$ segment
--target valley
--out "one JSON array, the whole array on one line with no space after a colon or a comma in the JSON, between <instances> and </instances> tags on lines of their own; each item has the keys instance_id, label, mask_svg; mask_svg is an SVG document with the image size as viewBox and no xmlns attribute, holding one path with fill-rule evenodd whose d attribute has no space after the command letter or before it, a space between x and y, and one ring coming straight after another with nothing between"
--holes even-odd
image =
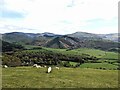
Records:
<instances>
[{"instance_id":1,"label":"valley","mask_svg":"<svg viewBox=\"0 0 120 90\"><path fill-rule=\"evenodd\" d=\"M118 72L120 68L119 59L118 57L120 53L118 48L119 42L104 39L97 35L83 32L82 33L78 32L73 34L63 35L61 35L50 33L37 34L27 33L13 32L15 33L7 33L2 35L3 39L1 40L2 44L2 65L6 65L9 67L7 68L2 68L3 73L2 74L2 79L3 83L2 84L3 88L117 88L118 86ZM52 72L48 74L46 71L48 67L53 67L52 68ZM37 68L31 67L35 64L39 65L43 68ZM58 70L54 67L58 67L61 69L59 70ZM36 84L32 87L31 87L33 83ZM39 83L34 83L37 81ZM21 82L24 80L24 83ZM47 67L43 67L46 65ZM18 83L16 83L17 81L18 79ZM51 83L49 81L50 79ZM48 82L48 84L45 83ZM32 79L29 78L34 78Z\"/></svg>"}]
</instances>

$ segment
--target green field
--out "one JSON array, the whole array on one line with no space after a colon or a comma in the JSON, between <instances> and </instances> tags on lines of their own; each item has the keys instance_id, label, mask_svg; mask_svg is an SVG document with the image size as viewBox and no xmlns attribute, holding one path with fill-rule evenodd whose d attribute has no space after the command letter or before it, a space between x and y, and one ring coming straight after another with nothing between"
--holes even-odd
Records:
<instances>
[{"instance_id":1,"label":"green field","mask_svg":"<svg viewBox=\"0 0 120 90\"><path fill-rule=\"evenodd\" d=\"M29 49L27 50L19 51L14 53L15 56L19 56L21 57L20 60L29 60L38 61L43 59L46 57L40 57L38 56L51 56L51 57L56 55L59 57L64 57L64 58L69 61L62 60L62 64L69 62L70 66L68 67L63 66L65 65L58 64L58 66L61 68L58 70L54 68L54 64L53 63L53 68L52 73L46 73L47 69L48 68L34 68L31 66L20 66L4 68L2 70L2 87L5 88L117 88L118 86L118 64L119 66L118 57L118 53L105 51L94 49L82 48L70 50L64 49L58 49L48 48L36 46L25 46ZM90 60L90 59L87 60L83 63L79 65L81 66L76 67L74 67L80 63L76 61L77 62L70 61L66 58L70 58L70 59L74 57L76 60L75 56L80 56L79 58L83 56L94 57L99 58L95 60L94 59ZM51 58L46 58L47 61L47 59L52 61ZM7 61L9 58L6 59L6 60ZM35 58L37 57L39 57L39 58ZM25 56L24 58L22 57Z\"/></svg>"},{"instance_id":2,"label":"green field","mask_svg":"<svg viewBox=\"0 0 120 90\"><path fill-rule=\"evenodd\" d=\"M27 49L39 48L40 48L40 46L30 45L25 45L23 46Z\"/></svg>"},{"instance_id":3,"label":"green field","mask_svg":"<svg viewBox=\"0 0 120 90\"><path fill-rule=\"evenodd\" d=\"M47 68L37 68L29 67L25 66L27 67L16 67L3 68L2 77L2 87L5 88L117 88L118 86L118 71L116 70L104 70L96 69L78 68L70 68L60 67L60 69L58 70L53 67L52 73L46 73Z\"/></svg>"},{"instance_id":4,"label":"green field","mask_svg":"<svg viewBox=\"0 0 120 90\"><path fill-rule=\"evenodd\" d=\"M35 50L37 49L33 50L35 49L31 50L24 50L23 52L27 53L28 52L40 52L38 53L43 52L51 52L58 53L69 56L88 56L86 55L93 56L98 58L100 59L95 62L98 63L96 62L103 64L102 66L107 65L108 66L117 68L118 66L118 56L119 54L114 52L102 51L103 50L94 49L82 48L70 50L67 51L67 49L60 49L48 48L42 47L42 49L39 49ZM71 62L72 65L75 65L77 63L75 62ZM110 66L111 61L114 65L111 64ZM106 64L107 63L109 64Z\"/></svg>"},{"instance_id":5,"label":"green field","mask_svg":"<svg viewBox=\"0 0 120 90\"><path fill-rule=\"evenodd\" d=\"M71 55L75 55L88 54L92 56L95 56L99 58L105 58L114 59L118 59L118 53L114 52L110 52L97 49L84 48L80 48L66 51L68 50L66 49L59 49L51 48L41 47L45 50L52 51L59 53L61 53ZM41 46L27 45L23 45L26 47L24 48L31 49L36 48L40 48Z\"/></svg>"},{"instance_id":6,"label":"green field","mask_svg":"<svg viewBox=\"0 0 120 90\"><path fill-rule=\"evenodd\" d=\"M118 59L118 53L105 51L96 49L82 48L72 50L66 51L66 49L59 49L47 48L43 48L49 51L53 51L59 53L71 55L79 55L86 54L100 58L111 59Z\"/></svg>"},{"instance_id":7,"label":"green field","mask_svg":"<svg viewBox=\"0 0 120 90\"><path fill-rule=\"evenodd\" d=\"M35 50L37 49L33 50L26 50L29 52L39 52L47 50L47 51L51 51L55 53L62 53L62 54L74 56L75 55L82 55L87 54L91 56L94 56L98 58L110 60L118 60L118 56L119 54L115 52L110 52L96 49L82 48L70 50L67 51L67 49L60 49L48 48L42 47L42 49ZM40 46L36 46L26 45L26 48L32 49L33 48L40 48Z\"/></svg>"},{"instance_id":8,"label":"green field","mask_svg":"<svg viewBox=\"0 0 120 90\"><path fill-rule=\"evenodd\" d=\"M99 68L103 69L101 68L108 69L114 69L118 68L118 65L116 63L115 65L106 63L87 63L83 64L79 67L82 68L88 68L101 69Z\"/></svg>"}]
</instances>

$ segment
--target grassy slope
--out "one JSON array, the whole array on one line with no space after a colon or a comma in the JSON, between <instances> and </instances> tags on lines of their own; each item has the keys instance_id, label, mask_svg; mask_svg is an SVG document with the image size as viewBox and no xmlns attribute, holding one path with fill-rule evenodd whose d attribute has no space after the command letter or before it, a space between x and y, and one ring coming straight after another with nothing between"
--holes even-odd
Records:
<instances>
[{"instance_id":1,"label":"grassy slope","mask_svg":"<svg viewBox=\"0 0 120 90\"><path fill-rule=\"evenodd\" d=\"M59 53L71 56L78 55L87 54L91 56L96 56L94 57L101 58L96 62L101 62L99 63L88 63L82 64L81 68L82 67L87 68L87 67L92 68L98 68L103 67L101 68L105 67L107 69L114 69L116 68L117 70L118 66L118 62L117 64L118 58L118 53L113 52L109 52L101 50L95 49L82 48L71 50L66 51L66 49L60 49L48 48L42 47L42 49L37 49L33 50L31 49L33 48L40 48L40 46L26 45L25 47L32 50L25 50L22 52L26 51L24 52L28 51L26 52L38 52L51 51L57 53ZM73 62L71 62L69 63L74 66L78 63ZM113 64L108 63L110 62L113 62Z\"/></svg>"},{"instance_id":2,"label":"grassy slope","mask_svg":"<svg viewBox=\"0 0 120 90\"><path fill-rule=\"evenodd\" d=\"M119 67L116 65L111 64L107 63L86 63L84 64L83 64L79 67L82 68L96 68L94 69L99 68L112 69L115 69Z\"/></svg>"},{"instance_id":3,"label":"grassy slope","mask_svg":"<svg viewBox=\"0 0 120 90\"><path fill-rule=\"evenodd\" d=\"M77 55L84 54L88 54L92 56L95 56L99 58L113 59L118 59L118 54L114 52L107 52L100 50L95 49L81 48L68 51L65 50L67 49L59 49L47 48L43 48L51 51L58 52L64 54Z\"/></svg>"},{"instance_id":4,"label":"grassy slope","mask_svg":"<svg viewBox=\"0 0 120 90\"><path fill-rule=\"evenodd\" d=\"M107 58L114 59L118 59L118 54L114 52L107 52L100 50L94 49L83 48L79 49L75 49L81 53L89 54L90 55L95 56L99 58Z\"/></svg>"},{"instance_id":5,"label":"grassy slope","mask_svg":"<svg viewBox=\"0 0 120 90\"><path fill-rule=\"evenodd\" d=\"M60 53L70 55L77 55L84 54L88 54L92 56L95 56L99 58L110 59L118 59L118 53L113 52L109 52L101 50L95 49L81 48L72 50L66 51L66 49L61 49L47 48L43 47L43 49L50 51L57 52L55 53ZM37 48L41 46L26 45L25 46L26 48L31 49L36 47ZM34 51L35 51L35 50L34 49Z\"/></svg>"},{"instance_id":6,"label":"grassy slope","mask_svg":"<svg viewBox=\"0 0 120 90\"><path fill-rule=\"evenodd\" d=\"M29 45L25 45L23 46L27 49L37 48L40 48L41 46Z\"/></svg>"},{"instance_id":7,"label":"grassy slope","mask_svg":"<svg viewBox=\"0 0 120 90\"><path fill-rule=\"evenodd\" d=\"M87 88L111 88L115 87L114 88L118 87L118 71L116 70L102 70L92 69L74 68L65 68L61 67L60 70L56 70L54 67L52 73L48 74L44 72L46 72L46 68L39 68L39 69L31 67L18 67L16 68L3 68L3 74L2 78L3 82L2 84L3 88L66 88L70 87Z\"/></svg>"},{"instance_id":8,"label":"grassy slope","mask_svg":"<svg viewBox=\"0 0 120 90\"><path fill-rule=\"evenodd\" d=\"M88 63L82 64L80 67L82 68L65 68L61 67L59 71L55 69L54 69L52 73L48 74L44 72L46 72L46 68L40 68L40 69L29 67L24 67L10 68L6 68L8 69L3 68L3 79L2 77L3 83L2 82L3 88L40 88L57 88L68 87L72 87L95 88L103 88L110 87L108 88L117 87L118 83L118 71L116 70L107 70L93 69L89 69L92 68L98 68L100 67L111 68L113 69L117 67L117 65L108 64L108 63L103 61L110 59L112 59L108 61L117 61L113 59L118 59L118 54L113 52L107 52L100 50L91 49L83 48L67 51L65 50L67 49L58 49L46 48L41 49L37 50L27 50L28 52L35 51L42 51L46 50L69 55L74 55L87 54L101 58L101 59L103 63ZM78 63L73 62L69 62L74 65ZM34 48L31 46L29 46L29 48ZM85 67L87 67L91 67L88 69ZM118 64L117 62L116 64Z\"/></svg>"},{"instance_id":9,"label":"grassy slope","mask_svg":"<svg viewBox=\"0 0 120 90\"><path fill-rule=\"evenodd\" d=\"M108 52L100 50L95 49L81 48L72 50L66 51L66 49L59 49L47 48L43 47L43 49L35 50L27 50L28 52L32 52L30 51L35 52L40 52L45 50L50 51L52 51L56 53L62 53L63 54L72 56L77 55L87 54L91 56L94 56L98 58L102 58L96 62L102 62L100 63L86 63L81 65L81 67L88 68L86 67L93 68L98 68L102 67L103 69L103 67L107 69L115 69L116 68L117 70L118 66L118 62L117 64L118 57L118 53L112 52ZM73 62L70 62L70 64L75 66L77 63ZM113 62L113 64L108 63L110 62Z\"/></svg>"}]
</instances>

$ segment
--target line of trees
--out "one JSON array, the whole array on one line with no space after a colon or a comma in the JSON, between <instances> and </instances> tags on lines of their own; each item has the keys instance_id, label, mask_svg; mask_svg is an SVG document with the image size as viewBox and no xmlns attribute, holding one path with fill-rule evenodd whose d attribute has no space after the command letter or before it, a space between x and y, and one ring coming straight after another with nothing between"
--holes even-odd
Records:
<instances>
[{"instance_id":1,"label":"line of trees","mask_svg":"<svg viewBox=\"0 0 120 90\"><path fill-rule=\"evenodd\" d=\"M2 61L3 59L3 64L5 64L9 66L13 66L28 65L38 64L53 65L57 65L61 63L61 61L66 61L79 62L77 63L81 64L87 61L87 60L91 60L96 61L97 59L96 57L84 55L83 57L83 55L79 56L75 55L76 56L67 55L59 53L56 53L52 51L42 50L23 50L25 51L21 51L17 52L11 54L13 55L9 54L3 54L3 58Z\"/></svg>"}]
</instances>

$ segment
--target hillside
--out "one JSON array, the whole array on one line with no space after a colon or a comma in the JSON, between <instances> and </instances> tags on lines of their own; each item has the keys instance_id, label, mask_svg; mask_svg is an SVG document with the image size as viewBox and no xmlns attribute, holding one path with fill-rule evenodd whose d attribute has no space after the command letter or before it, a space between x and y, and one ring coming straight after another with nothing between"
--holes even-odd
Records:
<instances>
[{"instance_id":1,"label":"hillside","mask_svg":"<svg viewBox=\"0 0 120 90\"><path fill-rule=\"evenodd\" d=\"M72 48L79 47L78 44L79 46L78 42L79 44L79 40L80 39L71 37L64 35L66 36L57 37L50 41L45 45L46 47L57 48L71 48L74 47Z\"/></svg>"},{"instance_id":2,"label":"hillside","mask_svg":"<svg viewBox=\"0 0 120 90\"><path fill-rule=\"evenodd\" d=\"M2 43L2 46L0 45L0 47L2 47L2 52L15 51L15 50L23 50L25 48L21 45L20 44L10 43L9 42L5 42L5 41L0 40L1 43ZM1 49L0 49L1 50ZM1 52L1 51L0 52Z\"/></svg>"},{"instance_id":3,"label":"hillside","mask_svg":"<svg viewBox=\"0 0 120 90\"><path fill-rule=\"evenodd\" d=\"M107 40L115 42L118 42L118 40L120 37L120 33L116 33L106 34L96 34L84 32L76 32L72 34L68 34L68 36L75 37L83 39L92 40L103 40L101 39L106 40Z\"/></svg>"},{"instance_id":4,"label":"hillside","mask_svg":"<svg viewBox=\"0 0 120 90\"><path fill-rule=\"evenodd\" d=\"M67 34L69 35L67 36L74 37L84 40L82 39L87 40L101 40L102 39L99 35L85 32L76 32L72 34Z\"/></svg>"},{"instance_id":5,"label":"hillside","mask_svg":"<svg viewBox=\"0 0 120 90\"><path fill-rule=\"evenodd\" d=\"M77 32L72 34L64 35L60 35L52 33L47 32L43 33L35 33L37 34L31 33L14 32L10 32L12 33L8 33L2 34L2 36L3 40L11 43L12 42L16 43L16 42L23 45L34 45L47 47L56 48L67 48L72 49L81 47L92 48L105 50L116 51L118 50L118 44L117 40L118 38L117 34L95 34L84 32Z\"/></svg>"},{"instance_id":6,"label":"hillside","mask_svg":"<svg viewBox=\"0 0 120 90\"><path fill-rule=\"evenodd\" d=\"M44 33L40 33L34 34L36 33L30 33L16 32L10 32L12 33L8 33L2 34L2 38L4 41L11 42L16 42L21 44L34 45L44 45L42 44L46 42L51 38L55 37L59 36L59 35L51 33L46 32Z\"/></svg>"},{"instance_id":7,"label":"hillside","mask_svg":"<svg viewBox=\"0 0 120 90\"><path fill-rule=\"evenodd\" d=\"M99 34L100 37L106 40L110 40L116 42L118 42L118 39L120 39L120 33L115 33L111 34Z\"/></svg>"},{"instance_id":8,"label":"hillside","mask_svg":"<svg viewBox=\"0 0 120 90\"><path fill-rule=\"evenodd\" d=\"M10 42L17 42L21 44L26 44L31 43L34 37L33 33L32 35L31 35L20 32L13 32L11 33L6 33L2 35L2 39L5 41Z\"/></svg>"},{"instance_id":9,"label":"hillside","mask_svg":"<svg viewBox=\"0 0 120 90\"><path fill-rule=\"evenodd\" d=\"M84 39L73 37L67 36L63 36L61 37L57 37L53 39L47 43L46 44L45 46L47 47L54 48L66 48L73 49L82 47L82 48L86 47L87 48L92 48L104 50L112 50L113 49L117 51L118 45L118 43L117 42L107 41L109 40L95 39L97 40L93 39Z\"/></svg>"}]
</instances>

